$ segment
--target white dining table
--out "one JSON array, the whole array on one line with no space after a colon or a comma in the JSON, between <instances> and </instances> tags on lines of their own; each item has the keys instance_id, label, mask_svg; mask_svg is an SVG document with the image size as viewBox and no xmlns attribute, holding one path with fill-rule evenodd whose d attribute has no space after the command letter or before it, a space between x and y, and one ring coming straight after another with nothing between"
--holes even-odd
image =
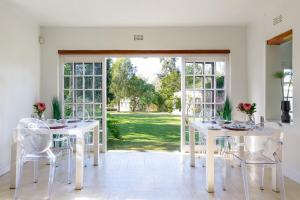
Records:
<instances>
[{"instance_id":1,"label":"white dining table","mask_svg":"<svg viewBox=\"0 0 300 200\"><path fill-rule=\"evenodd\" d=\"M99 123L98 119L93 121L82 121L75 123L68 123L66 128L51 129L52 134L72 135L76 137L75 165L75 190L79 190L83 188L84 174L84 156L85 150L84 152L85 146L84 135L92 130L93 130L93 138L94 146L93 144L94 161L94 165L97 166L99 161ZM16 188L16 179L18 175L16 171L18 163L18 159L20 155L20 145L17 139L18 129L14 129L13 132L14 137L11 146L11 165L10 184L10 188L12 189Z\"/></svg>"},{"instance_id":2,"label":"white dining table","mask_svg":"<svg viewBox=\"0 0 300 200\"><path fill-rule=\"evenodd\" d=\"M233 136L240 137L240 141L244 141L244 136L268 136L271 134L278 134L278 137L282 133L280 129L270 128L271 127L266 127L262 129L257 129L244 131L230 130L222 128L218 130L211 130L210 128L214 124L205 122L196 121L190 123L189 129L190 147L190 163L191 167L195 167L195 129L206 138L206 188L209 193L213 193L215 186L215 165L214 158L216 139L217 137L228 136ZM279 176L276 171L275 166L272 170L272 190L278 192L279 190ZM282 152L279 153L280 160L282 156Z\"/></svg>"}]
</instances>

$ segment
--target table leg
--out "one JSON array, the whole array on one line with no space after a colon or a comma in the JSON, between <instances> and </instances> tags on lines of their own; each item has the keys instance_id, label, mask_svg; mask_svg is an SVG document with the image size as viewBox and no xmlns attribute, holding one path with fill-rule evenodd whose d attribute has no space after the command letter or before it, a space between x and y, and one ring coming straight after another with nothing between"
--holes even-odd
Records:
<instances>
[{"instance_id":1,"label":"table leg","mask_svg":"<svg viewBox=\"0 0 300 200\"><path fill-rule=\"evenodd\" d=\"M195 167L195 132L194 128L190 126L189 131L190 150L190 163L191 167Z\"/></svg>"},{"instance_id":2,"label":"table leg","mask_svg":"<svg viewBox=\"0 0 300 200\"><path fill-rule=\"evenodd\" d=\"M75 184L75 189L78 190L82 189L83 185L83 181L84 167L84 152L85 154L84 147L85 144L84 139L84 133L79 133L81 134L77 134L76 141L76 167Z\"/></svg>"},{"instance_id":3,"label":"table leg","mask_svg":"<svg viewBox=\"0 0 300 200\"><path fill-rule=\"evenodd\" d=\"M94 154L94 166L97 166L99 161L99 125L98 125L94 127L93 138L94 146L93 150Z\"/></svg>"},{"instance_id":4,"label":"table leg","mask_svg":"<svg viewBox=\"0 0 300 200\"><path fill-rule=\"evenodd\" d=\"M16 171L18 163L18 147L16 138L13 138L11 146L11 159L10 176L10 189L14 189L16 188L16 184L17 176L18 175ZM13 137L16 137L16 131L13 132Z\"/></svg>"},{"instance_id":5,"label":"table leg","mask_svg":"<svg viewBox=\"0 0 300 200\"><path fill-rule=\"evenodd\" d=\"M207 134L206 143L206 164L206 188L209 193L213 193L214 191L214 155L215 137L211 134Z\"/></svg>"}]
</instances>

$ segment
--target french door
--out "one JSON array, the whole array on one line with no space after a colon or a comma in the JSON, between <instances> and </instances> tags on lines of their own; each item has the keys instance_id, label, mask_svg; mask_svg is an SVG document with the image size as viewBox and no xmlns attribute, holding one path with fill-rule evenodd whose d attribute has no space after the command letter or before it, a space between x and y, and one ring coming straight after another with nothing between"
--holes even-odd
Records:
<instances>
[{"instance_id":1,"label":"french door","mask_svg":"<svg viewBox=\"0 0 300 200\"><path fill-rule=\"evenodd\" d=\"M227 79L228 77L227 56L212 55L207 56L191 57L184 57L182 60L181 89L182 102L181 125L181 151L184 152L188 151L189 137L189 124L193 121L208 121L219 117L222 111L228 88ZM196 142L198 150L204 149L203 146L204 144L202 138L196 137ZM199 134L195 135L199 137Z\"/></svg>"},{"instance_id":2,"label":"french door","mask_svg":"<svg viewBox=\"0 0 300 200\"><path fill-rule=\"evenodd\" d=\"M64 118L79 118L84 120L89 119L99 120L99 130L101 150L103 152L107 151L106 142L106 133L107 135L106 126L106 67L105 58L101 57L81 56L63 56L61 59L61 72L60 70L61 78L61 98L63 114ZM90 135L90 140L92 143L92 135Z\"/></svg>"}]
</instances>

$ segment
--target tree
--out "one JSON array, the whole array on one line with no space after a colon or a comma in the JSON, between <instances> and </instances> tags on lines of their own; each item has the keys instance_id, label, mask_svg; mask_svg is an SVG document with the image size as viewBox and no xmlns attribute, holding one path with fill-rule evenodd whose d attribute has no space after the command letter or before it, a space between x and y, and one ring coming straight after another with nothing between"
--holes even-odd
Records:
<instances>
[{"instance_id":1,"label":"tree","mask_svg":"<svg viewBox=\"0 0 300 200\"><path fill-rule=\"evenodd\" d=\"M161 58L160 60L162 67L161 72L162 73L158 76L163 77L173 72L178 71L179 71L177 67L176 66L176 58Z\"/></svg>"},{"instance_id":2,"label":"tree","mask_svg":"<svg viewBox=\"0 0 300 200\"><path fill-rule=\"evenodd\" d=\"M176 58L163 58L162 57L161 62L162 67L161 72L159 75L160 83L160 89L158 90L159 96L156 96L156 102L158 107L160 111L163 111L172 112L174 107L174 103L178 108L178 98L174 98L174 93L180 91L180 72L178 68L176 66ZM160 104L163 103L163 105Z\"/></svg>"},{"instance_id":3,"label":"tree","mask_svg":"<svg viewBox=\"0 0 300 200\"><path fill-rule=\"evenodd\" d=\"M164 99L166 111L168 112L172 112L173 110L174 104L177 99L174 97L174 93L180 91L181 86L180 83L180 74L178 71L175 71L171 72L162 78L161 79L161 88L159 92L163 99Z\"/></svg>"},{"instance_id":4,"label":"tree","mask_svg":"<svg viewBox=\"0 0 300 200\"><path fill-rule=\"evenodd\" d=\"M153 104L155 96L155 86L151 84L147 84L147 83L143 86L145 87L145 91L143 95L143 96L140 97L139 101L139 105L140 109L144 111L147 110L150 105Z\"/></svg>"},{"instance_id":5,"label":"tree","mask_svg":"<svg viewBox=\"0 0 300 200\"><path fill-rule=\"evenodd\" d=\"M154 86L151 84L149 84L144 80L136 76L133 76L129 82L128 86L128 90L129 94L131 111L134 112L139 108L143 110L144 110L147 105L151 104L154 91Z\"/></svg>"},{"instance_id":6,"label":"tree","mask_svg":"<svg viewBox=\"0 0 300 200\"><path fill-rule=\"evenodd\" d=\"M136 68L131 63L130 59L126 58L121 58L117 60L113 63L112 67L112 71L110 88L111 92L115 95L115 100L118 106L118 111L120 111L120 103L121 99L123 99L129 97L129 92L130 90L128 88L130 80L134 77L136 72Z\"/></svg>"},{"instance_id":7,"label":"tree","mask_svg":"<svg viewBox=\"0 0 300 200\"><path fill-rule=\"evenodd\" d=\"M111 58L109 58L106 60L107 74L107 104L109 105L115 98L114 94L111 90L112 76L112 65L113 63Z\"/></svg>"}]
</instances>

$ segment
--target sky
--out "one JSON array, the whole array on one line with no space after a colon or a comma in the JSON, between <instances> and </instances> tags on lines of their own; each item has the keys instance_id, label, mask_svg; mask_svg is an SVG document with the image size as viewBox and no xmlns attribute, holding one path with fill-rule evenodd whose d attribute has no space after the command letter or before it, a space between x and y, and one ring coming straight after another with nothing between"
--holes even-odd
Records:
<instances>
[{"instance_id":1,"label":"sky","mask_svg":"<svg viewBox=\"0 0 300 200\"><path fill-rule=\"evenodd\" d=\"M130 58L133 65L133 66L137 67L137 76L138 76L145 79L148 83L154 83L157 76L161 71L161 68L160 57L137 57L133 58ZM178 58L176 64L179 67L181 64L181 60L182 59ZM116 59L117 58L113 58L114 62Z\"/></svg>"}]
</instances>

